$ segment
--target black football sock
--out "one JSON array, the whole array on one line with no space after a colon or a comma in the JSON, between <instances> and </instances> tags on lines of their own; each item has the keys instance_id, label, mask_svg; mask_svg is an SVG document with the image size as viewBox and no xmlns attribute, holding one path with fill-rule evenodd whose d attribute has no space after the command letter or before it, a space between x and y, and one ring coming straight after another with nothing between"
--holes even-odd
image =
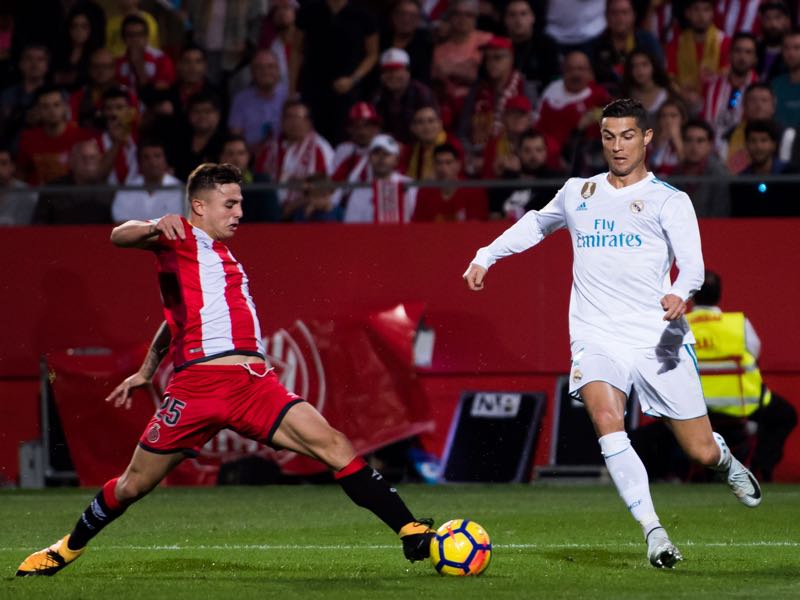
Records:
<instances>
[{"instance_id":1,"label":"black football sock","mask_svg":"<svg viewBox=\"0 0 800 600\"><path fill-rule=\"evenodd\" d=\"M399 533L403 526L415 520L413 516L397 492L396 488L391 487L381 474L367 465L363 458L356 458L348 465L333 475L350 499L357 505L371 511L391 528L395 533Z\"/></svg>"},{"instance_id":2,"label":"black football sock","mask_svg":"<svg viewBox=\"0 0 800 600\"><path fill-rule=\"evenodd\" d=\"M106 483L79 518L68 540L68 549L77 550L82 548L107 525L124 513L126 507L121 505L114 495L114 489L117 482L117 477Z\"/></svg>"}]
</instances>

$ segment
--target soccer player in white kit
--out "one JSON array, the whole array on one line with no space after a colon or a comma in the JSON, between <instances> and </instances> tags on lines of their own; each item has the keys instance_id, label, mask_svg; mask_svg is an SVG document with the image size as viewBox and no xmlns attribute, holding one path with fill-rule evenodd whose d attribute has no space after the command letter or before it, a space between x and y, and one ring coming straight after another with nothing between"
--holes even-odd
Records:
<instances>
[{"instance_id":1,"label":"soccer player in white kit","mask_svg":"<svg viewBox=\"0 0 800 600\"><path fill-rule=\"evenodd\" d=\"M756 507L762 499L758 481L730 452L723 438L711 430L697 369L693 335L685 319L686 303L705 280L698 223L689 197L645 170L645 149L654 132L646 126L646 112L638 101L620 98L604 108L601 121L602 143L610 171L587 179L570 178L545 208L529 212L486 247L479 249L464 276L470 290L482 291L487 270L499 259L531 248L557 229L567 228L571 234L574 260L569 317L572 359L569 393L582 400L595 429L608 471L624 502L643 530L652 566L671 569L683 557L670 540L655 511L644 465L631 445L623 424L627 396L635 389L643 413L666 420L685 453L699 464L724 473L734 494L747 507ZM680 272L674 283L670 279L670 268L675 260Z\"/></svg>"}]
</instances>

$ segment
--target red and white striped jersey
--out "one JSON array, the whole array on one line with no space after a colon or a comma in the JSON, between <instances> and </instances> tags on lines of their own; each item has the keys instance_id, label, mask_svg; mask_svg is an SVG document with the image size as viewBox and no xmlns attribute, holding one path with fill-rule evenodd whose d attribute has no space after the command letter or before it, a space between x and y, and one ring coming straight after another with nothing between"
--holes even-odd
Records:
<instances>
[{"instance_id":1,"label":"red and white striped jersey","mask_svg":"<svg viewBox=\"0 0 800 600\"><path fill-rule=\"evenodd\" d=\"M155 252L159 269L159 281L166 320L171 332L171 353L176 370L222 356L238 354L265 357L265 349L255 306L249 291L248 279L242 267L224 243L213 239L206 233L183 219L187 239L171 241L160 235Z\"/></svg>"},{"instance_id":2,"label":"red and white striped jersey","mask_svg":"<svg viewBox=\"0 0 800 600\"><path fill-rule=\"evenodd\" d=\"M720 29L730 38L738 31L749 32L757 35L760 30L760 23L758 19L759 6L763 0L718 0L716 4L715 17L715 24Z\"/></svg>"},{"instance_id":3,"label":"red and white striped jersey","mask_svg":"<svg viewBox=\"0 0 800 600\"><path fill-rule=\"evenodd\" d=\"M744 93L747 87L758 80L758 74L752 70L748 75L745 84L739 88L735 88L731 83L728 75L719 75L712 79L706 87L702 117L714 128L716 135L715 143L719 151L728 132L742 120L743 115Z\"/></svg>"}]
</instances>

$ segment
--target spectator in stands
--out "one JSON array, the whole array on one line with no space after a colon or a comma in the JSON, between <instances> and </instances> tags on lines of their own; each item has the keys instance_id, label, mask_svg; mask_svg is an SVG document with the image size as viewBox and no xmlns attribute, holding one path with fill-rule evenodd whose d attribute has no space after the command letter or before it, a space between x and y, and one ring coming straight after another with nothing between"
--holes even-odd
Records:
<instances>
[{"instance_id":1,"label":"spectator in stands","mask_svg":"<svg viewBox=\"0 0 800 600\"><path fill-rule=\"evenodd\" d=\"M29 110L33 107L37 91L45 85L50 63L50 53L46 46L39 44L28 44L23 48L18 65L22 79L19 83L0 91L0 139L15 141L23 127L30 124Z\"/></svg>"},{"instance_id":2,"label":"spectator in stands","mask_svg":"<svg viewBox=\"0 0 800 600\"><path fill-rule=\"evenodd\" d=\"M151 14L139 8L139 0L117 0L119 10L118 14L112 16L107 20L106 39L106 46L112 53L115 58L123 56L127 50L127 43L124 38L124 21L129 16L135 16L144 21L147 32L146 42L149 47L156 49L161 48L157 21Z\"/></svg>"},{"instance_id":3,"label":"spectator in stands","mask_svg":"<svg viewBox=\"0 0 800 600\"><path fill-rule=\"evenodd\" d=\"M187 107L187 115L188 127L172 150L172 164L175 176L182 181L186 181L190 173L200 164L208 162L218 162L224 136L224 127L221 127L221 105L219 99L210 92L196 94L190 98Z\"/></svg>"},{"instance_id":4,"label":"spectator in stands","mask_svg":"<svg viewBox=\"0 0 800 600\"><path fill-rule=\"evenodd\" d=\"M431 179L435 176L433 157L433 151L439 145L447 143L456 148L459 154L459 161L463 163L463 152L460 142L453 136L445 131L442 120L437 109L433 104L419 108L414 114L411 121L411 128L413 135L413 141L402 150L400 161L400 170L413 179L420 180Z\"/></svg>"},{"instance_id":5,"label":"spectator in stands","mask_svg":"<svg viewBox=\"0 0 800 600\"><path fill-rule=\"evenodd\" d=\"M599 136L599 114L603 106L609 102L610 98L604 88L595 83L589 57L581 51L571 51L564 57L563 72L563 79L554 81L545 89L539 111L537 127L542 133L553 138L558 145L559 151L565 146L574 131L587 131L593 135Z\"/></svg>"},{"instance_id":6,"label":"spectator in stands","mask_svg":"<svg viewBox=\"0 0 800 600\"><path fill-rule=\"evenodd\" d=\"M270 2L268 15L263 24L259 42L259 48L271 50L277 59L281 85L288 90L290 85L290 66L291 47L295 36L296 26L296 14L299 4L297 0L278 0Z\"/></svg>"},{"instance_id":7,"label":"spectator in stands","mask_svg":"<svg viewBox=\"0 0 800 600\"><path fill-rule=\"evenodd\" d=\"M370 145L369 153L370 171L372 184L371 188L359 188L351 191L344 214L344 221L350 223L376 223L380 224L397 223L406 223L410 221L416 205L417 188L408 186L409 178L401 174L396 170L399 162L400 146L390 135L382 134L375 137Z\"/></svg>"},{"instance_id":8,"label":"spectator in stands","mask_svg":"<svg viewBox=\"0 0 800 600\"><path fill-rule=\"evenodd\" d=\"M656 113L664 102L669 98L673 91L673 85L665 70L652 55L643 50L634 49L626 58L622 83L622 97L629 97L641 102L647 111L651 122L655 122Z\"/></svg>"},{"instance_id":9,"label":"spectator in stands","mask_svg":"<svg viewBox=\"0 0 800 600\"><path fill-rule=\"evenodd\" d=\"M784 1L764 1L759 8L760 38L758 42L758 63L757 70L761 81L770 81L787 70L782 57L783 38L792 28L790 12Z\"/></svg>"},{"instance_id":10,"label":"spectator in stands","mask_svg":"<svg viewBox=\"0 0 800 600\"><path fill-rule=\"evenodd\" d=\"M665 176L674 172L684 157L682 129L688 121L688 113L682 102L677 99L670 99L663 103L657 113L656 123L653 139L650 144L647 158L648 168L658 176Z\"/></svg>"},{"instance_id":11,"label":"spectator in stands","mask_svg":"<svg viewBox=\"0 0 800 600\"><path fill-rule=\"evenodd\" d=\"M753 83L745 91L743 99L743 117L737 125L724 134L721 145L718 151L729 172L736 174L741 172L749 163L749 158L745 146L745 131L747 123L752 121L773 120L775 116L776 105L774 93L768 83Z\"/></svg>"},{"instance_id":12,"label":"spectator in stands","mask_svg":"<svg viewBox=\"0 0 800 600\"><path fill-rule=\"evenodd\" d=\"M144 190L121 190L116 193L112 206L112 218L115 223L121 223L130 220L143 220L156 219L166 214L185 214L185 196L181 181L169 173L169 167L166 153L163 143L156 141L142 141L138 149L138 157L141 173L128 179L127 184L131 186L145 186Z\"/></svg>"},{"instance_id":13,"label":"spectator in stands","mask_svg":"<svg viewBox=\"0 0 800 600\"><path fill-rule=\"evenodd\" d=\"M730 48L730 67L727 75L719 75L711 79L706 89L702 117L711 125L715 132L715 148L723 149L725 134L739 123L743 115L743 98L745 90L758 79L755 69L757 62L755 37L751 33L739 32L733 36Z\"/></svg>"},{"instance_id":14,"label":"spectator in stands","mask_svg":"<svg viewBox=\"0 0 800 600\"><path fill-rule=\"evenodd\" d=\"M381 132L381 120L373 106L365 102L358 102L351 108L348 117L348 129L349 139L336 147L333 162L333 181L366 181L366 177L368 161L368 149L372 139Z\"/></svg>"},{"instance_id":15,"label":"spectator in stands","mask_svg":"<svg viewBox=\"0 0 800 600\"><path fill-rule=\"evenodd\" d=\"M483 179L501 178L510 163L517 164L516 149L521 136L531 129L533 120L532 112L533 108L527 97L523 96L513 96L506 101L502 116L502 127L499 133L490 138L484 149L481 175Z\"/></svg>"},{"instance_id":16,"label":"spectator in stands","mask_svg":"<svg viewBox=\"0 0 800 600\"><path fill-rule=\"evenodd\" d=\"M381 34L380 47L384 51L393 47L405 51L410 58L408 67L412 79L426 84L430 82L433 53L433 43L429 29L421 27L421 8L417 0L395 0L391 10L389 25Z\"/></svg>"},{"instance_id":17,"label":"spectator in stands","mask_svg":"<svg viewBox=\"0 0 800 600\"><path fill-rule=\"evenodd\" d=\"M252 153L258 152L261 146L279 137L282 110L287 98L287 89L281 84L278 62L274 53L270 50L258 50L254 56L250 66L253 84L235 95L227 125L232 133L244 136Z\"/></svg>"},{"instance_id":18,"label":"spectator in stands","mask_svg":"<svg viewBox=\"0 0 800 600\"><path fill-rule=\"evenodd\" d=\"M27 225L31 223L33 212L37 202L36 194L27 190L27 184L15 178L15 166L11 150L6 147L0 147L0 226Z\"/></svg>"},{"instance_id":19,"label":"spectator in stands","mask_svg":"<svg viewBox=\"0 0 800 600\"><path fill-rule=\"evenodd\" d=\"M772 87L776 100L776 119L783 127L800 127L800 31L786 33L783 40L782 55L787 72L775 78L772 82Z\"/></svg>"},{"instance_id":20,"label":"spectator in stands","mask_svg":"<svg viewBox=\"0 0 800 600\"><path fill-rule=\"evenodd\" d=\"M504 22L507 33L513 44L514 60L514 68L523 74L525 81L525 94L535 105L544 88L552 81L560 76L560 70L557 47L553 40L544 33L535 31L534 26L537 19L528 0L511 0L506 5Z\"/></svg>"},{"instance_id":21,"label":"spectator in stands","mask_svg":"<svg viewBox=\"0 0 800 600\"><path fill-rule=\"evenodd\" d=\"M69 173L53 181L52 185L63 186L79 186L83 189L64 191L43 191L34 211L33 222L37 224L111 224L111 203L113 199L113 192L101 189L97 190L90 188L104 184L104 179L101 170L101 154L95 140L85 140L77 143L71 148L68 161Z\"/></svg>"},{"instance_id":22,"label":"spectator in stands","mask_svg":"<svg viewBox=\"0 0 800 600\"><path fill-rule=\"evenodd\" d=\"M68 120L68 111L67 104L61 90L55 87L43 87L38 90L34 106L38 116L40 126L23 131L20 138L18 160L17 166L22 178L31 185L37 185L49 183L67 174L69 153L73 145L79 141L91 138L91 132L82 129Z\"/></svg>"},{"instance_id":23,"label":"spectator in stands","mask_svg":"<svg viewBox=\"0 0 800 600\"><path fill-rule=\"evenodd\" d=\"M488 202L485 189L465 187L458 184L462 179L461 174L463 170L459 150L450 144L444 143L434 148L434 168L436 181L453 183L445 187L423 187L418 190L416 207L411 220L417 222L461 222L469 220L488 220Z\"/></svg>"},{"instance_id":24,"label":"spectator in stands","mask_svg":"<svg viewBox=\"0 0 800 600\"><path fill-rule=\"evenodd\" d=\"M380 59L381 81L381 86L373 100L373 104L382 120L384 130L402 143L406 144L411 142L413 136L410 125L414 114L420 107L431 105L434 101L433 93L426 85L413 79L409 70L410 58L404 49L391 48L383 52Z\"/></svg>"},{"instance_id":25,"label":"spectator in stands","mask_svg":"<svg viewBox=\"0 0 800 600\"><path fill-rule=\"evenodd\" d=\"M675 78L682 98L691 111L699 111L702 105L702 91L704 86L715 76L723 73L728 63L730 40L724 33L714 25L714 0L689 0L684 13L688 26L669 45L667 49L668 70Z\"/></svg>"},{"instance_id":26,"label":"spectator in stands","mask_svg":"<svg viewBox=\"0 0 800 600\"><path fill-rule=\"evenodd\" d=\"M337 222L342 221L344 211L342 206L334 200L333 188L329 179L321 174L312 174L305 179L302 188L302 204L298 204L288 219L294 222Z\"/></svg>"},{"instance_id":27,"label":"spectator in stands","mask_svg":"<svg viewBox=\"0 0 800 600\"><path fill-rule=\"evenodd\" d=\"M126 48L125 54L116 59L115 73L118 82L140 93L147 88L160 89L168 89L174 83L175 77L174 67L170 58L158 49L148 46L148 23L138 15L127 15L122 22L122 38Z\"/></svg>"},{"instance_id":28,"label":"spectator in stands","mask_svg":"<svg viewBox=\"0 0 800 600\"><path fill-rule=\"evenodd\" d=\"M199 46L192 44L182 47L177 64L177 78L170 90L170 97L175 113L178 118L186 117L190 98L196 94L212 94L218 98L223 116L227 111L226 98L218 87L211 83L208 77L208 65L205 50Z\"/></svg>"},{"instance_id":29,"label":"spectator in stands","mask_svg":"<svg viewBox=\"0 0 800 600\"><path fill-rule=\"evenodd\" d=\"M333 143L337 143L345 139L345 127L348 110L362 95L361 82L377 64L379 52L379 38L376 22L371 13L349 0L325 0L319 2L305 3L298 12L296 33L292 56L292 81L297 83L296 88L309 106L318 132Z\"/></svg>"},{"instance_id":30,"label":"spectator in stands","mask_svg":"<svg viewBox=\"0 0 800 600\"><path fill-rule=\"evenodd\" d=\"M509 38L494 36L483 46L484 66L485 76L481 77L471 89L464 103L458 133L464 147L467 173L472 174L480 173L483 169L482 160L487 142L492 138L497 138L502 132L505 106L510 98L524 96L525 88L523 75L514 69L512 43Z\"/></svg>"},{"instance_id":31,"label":"spectator in stands","mask_svg":"<svg viewBox=\"0 0 800 600\"><path fill-rule=\"evenodd\" d=\"M71 120L82 127L99 129L103 127L103 94L110 89L118 86L115 76L115 63L111 52L103 47L94 51L90 58L88 70L88 83L71 94L70 98ZM138 101L134 92L128 89L130 104L136 106Z\"/></svg>"},{"instance_id":32,"label":"spectator in stands","mask_svg":"<svg viewBox=\"0 0 800 600\"><path fill-rule=\"evenodd\" d=\"M300 100L289 100L284 104L281 125L281 134L269 142L256 159L255 173L267 175L269 181L283 183L304 181L311 174L319 173L328 176L332 175L333 159L333 150L327 140L315 131L308 106ZM301 199L302 192L295 189L282 189L279 193L279 199L282 207L291 207L283 213L286 217L294 210L293 204Z\"/></svg>"},{"instance_id":33,"label":"spectator in stands","mask_svg":"<svg viewBox=\"0 0 800 600\"><path fill-rule=\"evenodd\" d=\"M234 75L246 62L257 45L267 4L262 0L228 0L224 1L202 0L185 0L183 5L192 27L192 41L206 50L209 68L209 77L214 84L222 85Z\"/></svg>"},{"instance_id":34,"label":"spectator in stands","mask_svg":"<svg viewBox=\"0 0 800 600\"><path fill-rule=\"evenodd\" d=\"M728 172L716 155L714 147L714 130L708 122L700 119L689 120L683 128L683 159L674 172L675 175L702 176L707 177L707 181L684 183L680 188L690 196L697 217L730 217L731 211L728 183L719 180L727 176Z\"/></svg>"},{"instance_id":35,"label":"spectator in stands","mask_svg":"<svg viewBox=\"0 0 800 600\"><path fill-rule=\"evenodd\" d=\"M89 66L93 52L103 45L104 32L92 30L91 15L82 4L77 4L69 13L66 19L66 29L58 51L54 56L53 75L53 82L60 87L70 90L74 90L87 83Z\"/></svg>"},{"instance_id":36,"label":"spectator in stands","mask_svg":"<svg viewBox=\"0 0 800 600\"><path fill-rule=\"evenodd\" d=\"M607 28L601 35L594 49L593 67L597 81L605 86L608 92L614 96L618 95L623 81L624 67L628 55L635 50L645 51L662 66L664 61L662 50L658 40L648 31L636 27L636 17L633 0L608 0L606 11Z\"/></svg>"},{"instance_id":37,"label":"spectator in stands","mask_svg":"<svg viewBox=\"0 0 800 600\"><path fill-rule=\"evenodd\" d=\"M102 108L104 125L97 135L97 141L103 155L101 163L101 171L107 179L109 184L125 184L129 178L138 174L137 148L138 132L138 113L135 105L131 104L131 96L128 90L120 86L116 86L106 90L103 95Z\"/></svg>"},{"instance_id":38,"label":"spectator in stands","mask_svg":"<svg viewBox=\"0 0 800 600\"><path fill-rule=\"evenodd\" d=\"M734 216L795 216L799 214L796 190L796 184L779 182L734 182L731 186L732 211ZM777 175L791 173L791 167L778 158L777 153L780 136L780 127L776 121L751 121L746 125L745 136L746 149L750 160L748 167L741 172L742 175Z\"/></svg>"},{"instance_id":39,"label":"spectator in stands","mask_svg":"<svg viewBox=\"0 0 800 600\"><path fill-rule=\"evenodd\" d=\"M461 101L467 94L471 85L477 80L479 67L482 59L481 49L492 37L491 33L476 29L479 4L478 0L452 0L449 4L448 12L449 34L445 41L436 45L433 55L432 72L432 80L442 88L442 99L458 107Z\"/></svg>"},{"instance_id":40,"label":"spectator in stands","mask_svg":"<svg viewBox=\"0 0 800 600\"><path fill-rule=\"evenodd\" d=\"M243 213L242 222L250 223L255 222L276 222L281 220L281 214L277 192L272 189L260 189L256 190L248 189L243 195L242 209ZM269 180L262 174L254 174L250 167L251 157L246 141L242 135L229 135L223 142L219 159L219 163L229 163L238 167L242 173L243 181L246 184L263 182Z\"/></svg>"},{"instance_id":41,"label":"spectator in stands","mask_svg":"<svg viewBox=\"0 0 800 600\"><path fill-rule=\"evenodd\" d=\"M606 27L605 10L605 0L558 0L558 2L548 2L546 33L558 43L560 55L565 56L571 51L578 50L590 56L594 55L594 48L600 35Z\"/></svg>"},{"instance_id":42,"label":"spectator in stands","mask_svg":"<svg viewBox=\"0 0 800 600\"><path fill-rule=\"evenodd\" d=\"M544 135L534 130L528 130L520 136L516 143L514 156L504 162L501 178L519 180L516 184L510 187L494 188L489 193L491 215L495 218L509 218L517 220L530 210L539 210L552 200L558 188L551 186L531 186L531 182L538 180L564 178L564 171L555 170L548 165L548 145Z\"/></svg>"}]
</instances>

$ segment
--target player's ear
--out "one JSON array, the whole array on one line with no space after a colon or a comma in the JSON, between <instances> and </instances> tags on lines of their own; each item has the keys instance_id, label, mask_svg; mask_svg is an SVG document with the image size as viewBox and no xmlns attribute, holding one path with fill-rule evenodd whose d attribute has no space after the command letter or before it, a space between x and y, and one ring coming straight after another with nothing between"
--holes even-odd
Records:
<instances>
[{"instance_id":1,"label":"player's ear","mask_svg":"<svg viewBox=\"0 0 800 600\"><path fill-rule=\"evenodd\" d=\"M645 146L649 144L651 141L653 137L654 132L652 128L648 128L643 131L644 143Z\"/></svg>"},{"instance_id":2,"label":"player's ear","mask_svg":"<svg viewBox=\"0 0 800 600\"><path fill-rule=\"evenodd\" d=\"M190 212L199 216L203 216L205 212L206 208L206 204L204 200L195 196L190 199Z\"/></svg>"}]
</instances>

